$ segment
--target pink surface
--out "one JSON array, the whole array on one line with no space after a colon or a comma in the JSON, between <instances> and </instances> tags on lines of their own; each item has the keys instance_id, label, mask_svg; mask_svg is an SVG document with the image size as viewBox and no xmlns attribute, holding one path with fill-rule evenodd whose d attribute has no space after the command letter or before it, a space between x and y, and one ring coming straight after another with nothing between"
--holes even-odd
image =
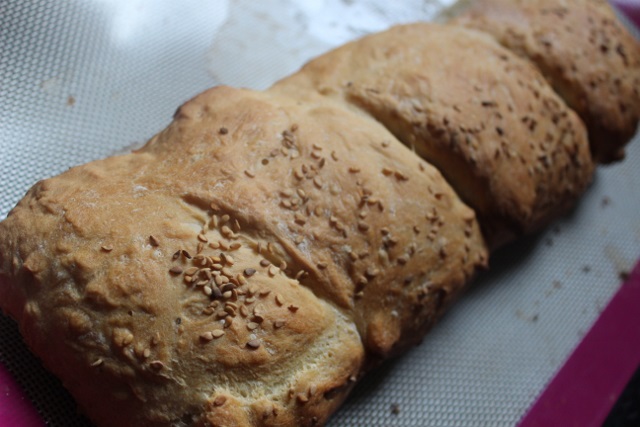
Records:
<instances>
[{"instance_id":1,"label":"pink surface","mask_svg":"<svg viewBox=\"0 0 640 427\"><path fill-rule=\"evenodd\" d=\"M24 393L21 388L2 364L0 364L0 427L43 427L44 423L29 399Z\"/></svg>"},{"instance_id":2,"label":"pink surface","mask_svg":"<svg viewBox=\"0 0 640 427\"><path fill-rule=\"evenodd\" d=\"M640 28L640 0L611 0L611 3L618 7L619 10L626 14L633 23Z\"/></svg>"},{"instance_id":3,"label":"pink surface","mask_svg":"<svg viewBox=\"0 0 640 427\"><path fill-rule=\"evenodd\" d=\"M596 322L520 423L519 427L550 426L600 427L640 363L640 261L629 278L615 295Z\"/></svg>"}]
</instances>

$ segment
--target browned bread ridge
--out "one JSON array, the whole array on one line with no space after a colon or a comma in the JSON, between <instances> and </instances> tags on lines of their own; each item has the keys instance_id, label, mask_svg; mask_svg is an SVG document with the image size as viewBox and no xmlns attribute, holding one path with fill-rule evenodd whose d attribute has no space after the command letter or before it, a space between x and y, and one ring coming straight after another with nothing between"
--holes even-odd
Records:
<instances>
[{"instance_id":1,"label":"browned bread ridge","mask_svg":"<svg viewBox=\"0 0 640 427\"><path fill-rule=\"evenodd\" d=\"M529 59L537 65L554 88L587 124L594 159L599 162L608 163L623 158L625 145L636 131L640 117L640 45L618 20L608 2L604 0L573 0L561 2L554 0L473 0L453 22L475 28L490 33L502 44L518 54Z\"/></svg>"},{"instance_id":2,"label":"browned bread ridge","mask_svg":"<svg viewBox=\"0 0 640 427\"><path fill-rule=\"evenodd\" d=\"M556 95L533 65L504 48L484 33L454 26L421 23L397 27L345 45L308 63L301 71L277 83L273 90L293 96L297 93L314 91L366 112L385 125L400 140L441 171L457 192L479 215L487 238L493 247L503 244L518 235L535 231L570 207L590 182L593 168L584 126L575 113Z\"/></svg>"},{"instance_id":3,"label":"browned bread ridge","mask_svg":"<svg viewBox=\"0 0 640 427\"><path fill-rule=\"evenodd\" d=\"M324 424L365 371L416 344L479 270L487 266L488 250L521 234L539 229L571 206L590 181L593 170L584 124L550 88L533 66L479 31L453 26L415 24L370 36L321 57L264 93L217 86L180 106L171 124L134 153L92 162L36 184L0 224L0 308L17 320L26 342L74 395L83 411L100 427L145 426L311 426Z\"/></svg>"},{"instance_id":4,"label":"browned bread ridge","mask_svg":"<svg viewBox=\"0 0 640 427\"><path fill-rule=\"evenodd\" d=\"M323 424L366 368L417 343L478 267L486 266L487 253L474 212L463 204L435 168L418 158L374 120L349 112L323 97L288 98L218 86L182 105L171 125L136 153L93 162L37 184L0 225L0 299L3 309L17 320L27 343L64 382L86 412L99 426L298 426Z\"/></svg>"}]
</instances>

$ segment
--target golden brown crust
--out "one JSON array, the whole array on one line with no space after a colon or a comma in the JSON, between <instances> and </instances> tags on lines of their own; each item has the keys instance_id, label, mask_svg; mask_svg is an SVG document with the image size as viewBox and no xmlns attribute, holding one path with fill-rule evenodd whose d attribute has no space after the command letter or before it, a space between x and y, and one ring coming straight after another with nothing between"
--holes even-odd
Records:
<instances>
[{"instance_id":1,"label":"golden brown crust","mask_svg":"<svg viewBox=\"0 0 640 427\"><path fill-rule=\"evenodd\" d=\"M550 0L475 0L452 22L482 30L492 34L502 44L518 54L531 60L537 65L554 88L580 116L588 127L592 151L595 159L605 163L621 159L624 155L624 148L636 131L640 117L640 45L616 18L612 9L605 0L574 0L562 2Z\"/></svg>"},{"instance_id":2,"label":"golden brown crust","mask_svg":"<svg viewBox=\"0 0 640 427\"><path fill-rule=\"evenodd\" d=\"M487 253L475 217L434 168L417 158L374 120L347 111L318 95L296 100L221 87L206 92L180 107L172 124L136 153L93 162L37 184L0 226L1 301L5 310L18 320L28 343L50 369L60 376L90 417L100 426L179 425L321 425L342 401L363 369L414 344L478 268L485 265Z\"/></svg>"},{"instance_id":3,"label":"golden brown crust","mask_svg":"<svg viewBox=\"0 0 640 427\"><path fill-rule=\"evenodd\" d=\"M27 343L62 380L89 416L100 426L322 426L367 369L417 343L488 258L479 222L494 247L519 233L534 231L570 207L589 182L593 169L583 124L551 90L534 67L479 31L418 23L370 36L325 55L263 93L219 87L204 92L179 108L170 126L134 153L93 162L36 184L0 225L0 306L18 321ZM467 207L441 174L474 209ZM442 171L417 157L410 147ZM626 92L612 93L619 103Z\"/></svg>"},{"instance_id":4,"label":"golden brown crust","mask_svg":"<svg viewBox=\"0 0 640 427\"><path fill-rule=\"evenodd\" d=\"M585 129L578 118L549 87L533 66L500 46L485 34L453 26L422 23L396 27L388 31L363 38L313 60L298 73L279 82L272 90L293 94L313 90L361 108L389 128L398 138L439 169L468 204L478 212L488 240L496 246L520 234L537 230L572 205L590 181L593 170Z\"/></svg>"}]
</instances>

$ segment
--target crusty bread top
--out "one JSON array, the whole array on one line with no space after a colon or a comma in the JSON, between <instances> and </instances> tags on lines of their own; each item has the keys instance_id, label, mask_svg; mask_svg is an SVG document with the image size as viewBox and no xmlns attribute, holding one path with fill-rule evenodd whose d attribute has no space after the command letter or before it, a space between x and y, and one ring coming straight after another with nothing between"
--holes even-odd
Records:
<instances>
[{"instance_id":1,"label":"crusty bread top","mask_svg":"<svg viewBox=\"0 0 640 427\"><path fill-rule=\"evenodd\" d=\"M492 34L500 43L536 64L554 88L587 124L593 157L600 162L609 162L621 159L624 154L624 146L636 132L640 116L640 44L617 19L610 5L604 0L474 0L452 23L473 27Z\"/></svg>"},{"instance_id":2,"label":"crusty bread top","mask_svg":"<svg viewBox=\"0 0 640 427\"><path fill-rule=\"evenodd\" d=\"M456 26L419 23L395 27L388 31L366 37L341 47L310 62L299 72L277 83L271 90L292 95L315 91L365 111L389 128L399 139L440 170L458 193L479 215L487 238L495 247L520 234L535 231L570 207L590 182L593 171L586 132L581 121L552 90L534 66L501 46L486 34Z\"/></svg>"},{"instance_id":3,"label":"crusty bread top","mask_svg":"<svg viewBox=\"0 0 640 427\"><path fill-rule=\"evenodd\" d=\"M85 164L37 184L0 225L0 301L3 309L18 320L25 339L47 366L62 379L88 415L100 426L185 425L321 425L340 403L364 368L417 342L478 267L486 266L487 252L474 213L461 202L437 170L415 156L378 123L311 93L294 99L219 86L200 95L178 109L173 123L138 152Z\"/></svg>"}]
</instances>

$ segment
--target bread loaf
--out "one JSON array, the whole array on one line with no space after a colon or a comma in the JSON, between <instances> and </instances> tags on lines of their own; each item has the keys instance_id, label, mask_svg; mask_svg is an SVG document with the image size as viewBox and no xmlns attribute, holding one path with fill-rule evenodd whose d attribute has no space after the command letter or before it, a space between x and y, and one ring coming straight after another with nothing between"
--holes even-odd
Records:
<instances>
[{"instance_id":1,"label":"bread loaf","mask_svg":"<svg viewBox=\"0 0 640 427\"><path fill-rule=\"evenodd\" d=\"M461 13L452 22L489 32L502 44L519 55L532 61L542 72L552 86L581 117L587 126L595 160L606 163L621 159L624 155L624 146L636 131L640 108L639 78L640 72L640 47L632 35L628 33L615 16L609 4L601 0L575 0L560 2L549 0L480 0L468 2L469 8L460 8Z\"/></svg>"},{"instance_id":2,"label":"bread loaf","mask_svg":"<svg viewBox=\"0 0 640 427\"><path fill-rule=\"evenodd\" d=\"M479 270L486 268L490 248L542 227L570 207L588 184L594 169L583 121L551 90L538 70L482 32L451 25L413 24L366 37L319 58L264 93L216 86L179 107L171 124L136 152L88 163L36 184L0 224L0 307L17 321L26 342L73 394L83 411L99 426L311 426L324 424L364 373L418 343Z\"/></svg>"}]
</instances>

